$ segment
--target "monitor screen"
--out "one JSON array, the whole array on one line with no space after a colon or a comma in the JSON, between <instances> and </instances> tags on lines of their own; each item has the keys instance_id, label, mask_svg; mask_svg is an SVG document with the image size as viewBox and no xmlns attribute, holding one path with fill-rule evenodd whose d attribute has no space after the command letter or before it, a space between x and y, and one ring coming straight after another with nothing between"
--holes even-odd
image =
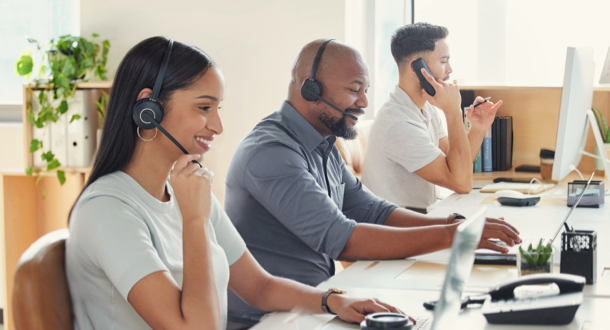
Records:
<instances>
[{"instance_id":1,"label":"monitor screen","mask_svg":"<svg viewBox=\"0 0 610 330\"><path fill-rule=\"evenodd\" d=\"M434 319L432 329L449 329L453 328L461 306L461 296L466 281L470 275L474 261L475 255L474 251L478 245L482 234L485 222L485 218L484 214L487 208L483 207L467 220L459 225L454 236L451 249L451 254L440 298L434 309Z\"/></svg>"},{"instance_id":2,"label":"monitor screen","mask_svg":"<svg viewBox=\"0 0 610 330\"><path fill-rule=\"evenodd\" d=\"M570 165L578 166L582 156L581 151L586 141L587 127L587 111L592 108L594 73L593 49L588 47L582 48L568 47L567 52L559 116L556 145L552 176L553 181L560 181L571 172Z\"/></svg>"}]
</instances>

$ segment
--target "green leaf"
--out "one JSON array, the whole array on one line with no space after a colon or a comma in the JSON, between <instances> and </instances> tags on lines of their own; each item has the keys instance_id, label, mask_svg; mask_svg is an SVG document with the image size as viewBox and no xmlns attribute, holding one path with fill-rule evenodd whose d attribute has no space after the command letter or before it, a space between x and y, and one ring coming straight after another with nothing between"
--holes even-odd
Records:
<instances>
[{"instance_id":1,"label":"green leaf","mask_svg":"<svg viewBox=\"0 0 610 330\"><path fill-rule=\"evenodd\" d=\"M55 82L58 86L58 90L59 88L63 88L65 90L70 90L71 88L70 83L70 79L64 75L60 73L55 77L54 78Z\"/></svg>"},{"instance_id":2,"label":"green leaf","mask_svg":"<svg viewBox=\"0 0 610 330\"><path fill-rule=\"evenodd\" d=\"M36 126L36 119L34 114L30 112L29 111L26 115L29 122L32 126Z\"/></svg>"},{"instance_id":3,"label":"green leaf","mask_svg":"<svg viewBox=\"0 0 610 330\"><path fill-rule=\"evenodd\" d=\"M76 77L77 68L76 59L73 57L66 57L63 61L61 67L61 73L67 77L67 79L72 79L77 78L79 77Z\"/></svg>"},{"instance_id":4,"label":"green leaf","mask_svg":"<svg viewBox=\"0 0 610 330\"><path fill-rule=\"evenodd\" d=\"M66 180L64 171L60 170L57 171L57 176L59 180L61 186L62 185L64 184Z\"/></svg>"},{"instance_id":5,"label":"green leaf","mask_svg":"<svg viewBox=\"0 0 610 330\"><path fill-rule=\"evenodd\" d=\"M30 74L34 65L32 57L29 55L24 55L20 57L20 58L16 63L16 71L19 76L22 76Z\"/></svg>"},{"instance_id":6,"label":"green leaf","mask_svg":"<svg viewBox=\"0 0 610 330\"><path fill-rule=\"evenodd\" d=\"M57 168L61 166L61 164L57 159L53 159L47 166L47 171L49 171L53 169Z\"/></svg>"},{"instance_id":7,"label":"green leaf","mask_svg":"<svg viewBox=\"0 0 610 330\"><path fill-rule=\"evenodd\" d=\"M60 114L64 114L68 109L68 104L66 100L62 100L56 110Z\"/></svg>"},{"instance_id":8,"label":"green leaf","mask_svg":"<svg viewBox=\"0 0 610 330\"><path fill-rule=\"evenodd\" d=\"M546 264L549 259L552 255L552 253L547 252L543 252L539 261L538 265L541 266Z\"/></svg>"},{"instance_id":9,"label":"green leaf","mask_svg":"<svg viewBox=\"0 0 610 330\"><path fill-rule=\"evenodd\" d=\"M521 245L519 248L519 250L521 255L526 261L528 263L532 265L535 265L535 263L530 254L522 249Z\"/></svg>"},{"instance_id":10,"label":"green leaf","mask_svg":"<svg viewBox=\"0 0 610 330\"><path fill-rule=\"evenodd\" d=\"M38 96L39 103L43 106L45 105L48 99L47 97L47 93L45 91L41 91Z\"/></svg>"},{"instance_id":11,"label":"green leaf","mask_svg":"<svg viewBox=\"0 0 610 330\"><path fill-rule=\"evenodd\" d=\"M81 116L77 114L75 114L71 117L70 122L71 123L75 120L77 120L81 118Z\"/></svg>"},{"instance_id":12,"label":"green leaf","mask_svg":"<svg viewBox=\"0 0 610 330\"><path fill-rule=\"evenodd\" d=\"M96 33L92 33L92 37L95 38L99 37L99 34Z\"/></svg>"},{"instance_id":13,"label":"green leaf","mask_svg":"<svg viewBox=\"0 0 610 330\"><path fill-rule=\"evenodd\" d=\"M32 139L30 146L30 153L32 153L42 148L42 142L36 139Z\"/></svg>"},{"instance_id":14,"label":"green leaf","mask_svg":"<svg viewBox=\"0 0 610 330\"><path fill-rule=\"evenodd\" d=\"M41 159L47 161L48 163L52 161L54 157L54 153L53 155L52 151L47 151L49 152L44 153L41 155Z\"/></svg>"},{"instance_id":15,"label":"green leaf","mask_svg":"<svg viewBox=\"0 0 610 330\"><path fill-rule=\"evenodd\" d=\"M29 166L28 169L27 167L25 171L26 175L27 175L31 177L32 177L33 167L34 166Z\"/></svg>"}]
</instances>

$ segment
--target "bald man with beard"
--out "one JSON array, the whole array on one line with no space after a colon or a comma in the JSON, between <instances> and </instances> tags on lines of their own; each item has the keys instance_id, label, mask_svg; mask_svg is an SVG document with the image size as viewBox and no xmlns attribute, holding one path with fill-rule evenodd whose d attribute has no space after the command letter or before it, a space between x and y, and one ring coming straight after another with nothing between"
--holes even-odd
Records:
<instances>
[{"instance_id":1,"label":"bald man with beard","mask_svg":"<svg viewBox=\"0 0 610 330\"><path fill-rule=\"evenodd\" d=\"M349 171L334 144L337 137L355 138L357 121L319 100L307 101L301 94L301 86L310 77L315 56L326 40L314 40L302 49L293 66L288 96L278 111L265 118L250 131L237 148L230 165L226 180L225 209L253 255L264 269L272 275L288 278L314 286L334 275L334 260L391 259L405 258L449 248L460 217L453 214L443 218L434 218L400 208L374 195ZM366 93L370 83L367 67L359 53L350 47L333 40L327 44L321 56L315 77L322 85L322 97L339 108L356 117L362 115L368 104ZM505 252L509 250L491 243L488 239L496 237L511 246L520 241L516 229L499 219L488 219L479 247ZM229 320L250 324L257 322L265 312L250 307L234 294L229 291ZM437 92L439 99L451 97L451 92L440 88Z\"/></svg>"}]
</instances>

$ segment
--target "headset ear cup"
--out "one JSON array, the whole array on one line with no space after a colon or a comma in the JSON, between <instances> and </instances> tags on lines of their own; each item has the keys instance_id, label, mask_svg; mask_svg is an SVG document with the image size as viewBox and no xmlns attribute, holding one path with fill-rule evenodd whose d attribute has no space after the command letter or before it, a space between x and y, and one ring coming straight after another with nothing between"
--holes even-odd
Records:
<instances>
[{"instance_id":1,"label":"headset ear cup","mask_svg":"<svg viewBox=\"0 0 610 330\"><path fill-rule=\"evenodd\" d=\"M134 105L132 117L137 126L143 129L152 129L156 126L146 118L141 116L146 112L150 117L151 115L158 124L162 121L164 113L162 105L159 102L148 99L142 99Z\"/></svg>"},{"instance_id":2,"label":"headset ear cup","mask_svg":"<svg viewBox=\"0 0 610 330\"><path fill-rule=\"evenodd\" d=\"M321 96L322 92L322 86L320 82L316 80L312 80L308 79L304 81L304 82L301 89L301 94L304 99L308 101L315 101Z\"/></svg>"}]
</instances>

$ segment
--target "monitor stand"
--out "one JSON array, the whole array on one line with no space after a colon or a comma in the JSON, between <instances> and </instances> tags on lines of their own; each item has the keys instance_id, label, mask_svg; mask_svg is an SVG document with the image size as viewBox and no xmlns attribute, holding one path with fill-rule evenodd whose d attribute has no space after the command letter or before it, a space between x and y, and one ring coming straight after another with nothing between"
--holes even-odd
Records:
<instances>
[{"instance_id":1,"label":"monitor stand","mask_svg":"<svg viewBox=\"0 0 610 330\"><path fill-rule=\"evenodd\" d=\"M585 128L585 132L582 141L583 141L580 152L581 154L597 159L601 159L604 166L605 172L605 176L610 179L610 162L607 155L601 133L597 124L596 117L593 111L590 108L587 112L587 117L585 125L586 127L590 125L593 132L595 140L600 156L585 151L584 148L587 139L588 129Z\"/></svg>"}]
</instances>

